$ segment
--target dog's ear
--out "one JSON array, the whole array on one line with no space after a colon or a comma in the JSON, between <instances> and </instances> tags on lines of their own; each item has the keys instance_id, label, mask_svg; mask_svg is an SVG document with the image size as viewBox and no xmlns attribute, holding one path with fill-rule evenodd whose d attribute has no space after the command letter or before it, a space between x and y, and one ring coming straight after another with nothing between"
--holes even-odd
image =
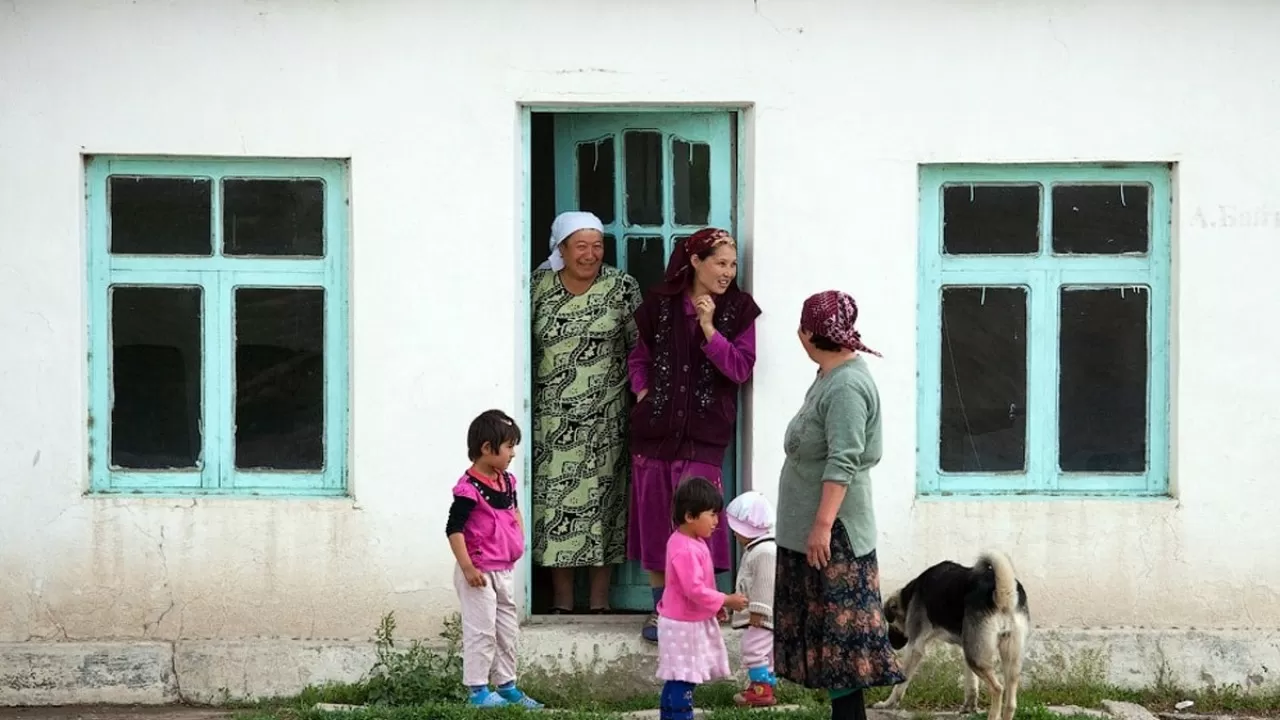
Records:
<instances>
[{"instance_id":1,"label":"dog's ear","mask_svg":"<svg viewBox=\"0 0 1280 720\"><path fill-rule=\"evenodd\" d=\"M886 599L882 606L882 610L884 618L887 623L892 624L897 621L899 613L899 597L896 593Z\"/></svg>"}]
</instances>

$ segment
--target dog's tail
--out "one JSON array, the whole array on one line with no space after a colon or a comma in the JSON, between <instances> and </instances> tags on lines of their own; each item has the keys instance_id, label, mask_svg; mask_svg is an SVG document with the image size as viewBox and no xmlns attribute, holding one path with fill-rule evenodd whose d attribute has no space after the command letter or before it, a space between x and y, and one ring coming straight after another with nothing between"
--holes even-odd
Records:
<instances>
[{"instance_id":1,"label":"dog's tail","mask_svg":"<svg viewBox=\"0 0 1280 720\"><path fill-rule=\"evenodd\" d=\"M1003 613L1010 613L1014 611L1017 602L1016 575L1010 558L1003 552L992 550L983 553L979 559L979 565L989 565L994 572L995 582L995 589L993 593L993 601L997 611Z\"/></svg>"}]
</instances>

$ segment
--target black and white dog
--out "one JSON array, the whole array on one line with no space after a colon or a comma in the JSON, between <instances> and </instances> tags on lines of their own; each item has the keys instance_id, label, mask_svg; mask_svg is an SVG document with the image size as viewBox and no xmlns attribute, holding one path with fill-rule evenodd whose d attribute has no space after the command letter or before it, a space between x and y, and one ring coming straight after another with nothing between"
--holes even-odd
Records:
<instances>
[{"instance_id":1,"label":"black and white dog","mask_svg":"<svg viewBox=\"0 0 1280 720\"><path fill-rule=\"evenodd\" d=\"M876 704L876 708L893 708L898 704L931 643L938 640L960 646L966 663L964 712L976 712L979 677L986 683L992 700L987 720L1012 720L1017 706L1017 695L1025 646L1031 625L1025 590L1016 577L1012 563L1005 553L990 551L982 554L973 568L948 561L940 562L926 570L884 601L883 608L893 648L901 650L902 668L907 681L895 686L887 700ZM1003 680L996 674L997 659L1002 670Z\"/></svg>"}]
</instances>

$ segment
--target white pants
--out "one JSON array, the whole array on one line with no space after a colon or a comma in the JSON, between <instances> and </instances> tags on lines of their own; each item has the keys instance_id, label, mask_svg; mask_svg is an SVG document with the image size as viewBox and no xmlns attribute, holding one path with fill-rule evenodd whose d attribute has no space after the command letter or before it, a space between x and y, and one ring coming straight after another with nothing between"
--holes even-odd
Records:
<instances>
[{"instance_id":1,"label":"white pants","mask_svg":"<svg viewBox=\"0 0 1280 720\"><path fill-rule=\"evenodd\" d=\"M759 627L749 626L744 630L741 642L741 655L743 666L748 669L759 667L766 667L772 672L774 668L774 639L772 630Z\"/></svg>"},{"instance_id":2,"label":"white pants","mask_svg":"<svg viewBox=\"0 0 1280 720\"><path fill-rule=\"evenodd\" d=\"M514 591L515 587L513 571L499 571L484 573L487 585L477 588L469 585L461 568L455 567L454 582L461 604L462 633L463 683L471 687L488 685L491 679L496 686L516 681L516 657L519 628Z\"/></svg>"}]
</instances>

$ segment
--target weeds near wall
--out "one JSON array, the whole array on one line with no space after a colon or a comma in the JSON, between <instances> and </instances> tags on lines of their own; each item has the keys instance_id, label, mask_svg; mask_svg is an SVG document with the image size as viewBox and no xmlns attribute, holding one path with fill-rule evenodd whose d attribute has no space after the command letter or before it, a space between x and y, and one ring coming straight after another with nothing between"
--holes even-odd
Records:
<instances>
[{"instance_id":1,"label":"weeds near wall","mask_svg":"<svg viewBox=\"0 0 1280 720\"><path fill-rule=\"evenodd\" d=\"M415 639L406 646L397 646L395 640L396 621L393 612L387 612L374 634L377 660L364 684L365 702L372 705L389 706L405 706L439 702L460 702L465 700L465 690L462 683L461 636L461 621L457 614L448 617L440 637L445 641L444 648L430 647Z\"/></svg>"}]
</instances>

